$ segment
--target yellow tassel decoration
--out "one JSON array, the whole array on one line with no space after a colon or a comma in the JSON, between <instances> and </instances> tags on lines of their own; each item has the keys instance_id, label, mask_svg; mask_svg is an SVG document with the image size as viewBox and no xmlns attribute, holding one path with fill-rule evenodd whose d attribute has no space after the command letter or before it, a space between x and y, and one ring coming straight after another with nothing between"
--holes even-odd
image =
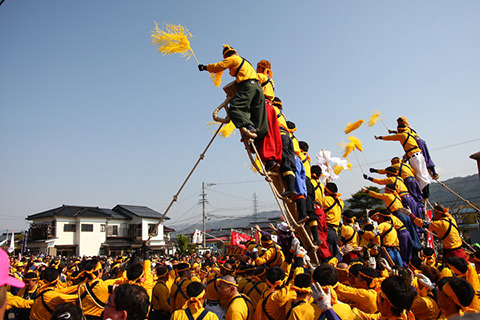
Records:
<instances>
[{"instance_id":1,"label":"yellow tassel decoration","mask_svg":"<svg viewBox=\"0 0 480 320\"><path fill-rule=\"evenodd\" d=\"M344 146L344 153L342 157L347 158L350 153L354 151L355 147L355 144L352 142L349 143Z\"/></svg>"},{"instance_id":2,"label":"yellow tassel decoration","mask_svg":"<svg viewBox=\"0 0 480 320\"><path fill-rule=\"evenodd\" d=\"M361 152L363 152L363 150L361 142L357 137L353 136L350 136L347 138L351 141L350 142L354 144L355 148Z\"/></svg>"},{"instance_id":3,"label":"yellow tassel decoration","mask_svg":"<svg viewBox=\"0 0 480 320\"><path fill-rule=\"evenodd\" d=\"M348 123L344 130L345 134L347 134L357 129L363 124L364 120L362 119L359 120L353 123Z\"/></svg>"},{"instance_id":4,"label":"yellow tassel decoration","mask_svg":"<svg viewBox=\"0 0 480 320\"><path fill-rule=\"evenodd\" d=\"M221 135L225 138L229 137L235 130L236 128L232 121L229 122L229 123L223 126L220 130Z\"/></svg>"},{"instance_id":5,"label":"yellow tassel decoration","mask_svg":"<svg viewBox=\"0 0 480 320\"><path fill-rule=\"evenodd\" d=\"M223 72L222 70L221 72L215 73L210 73L210 76L213 82L216 87L219 87L221 83Z\"/></svg>"},{"instance_id":6,"label":"yellow tassel decoration","mask_svg":"<svg viewBox=\"0 0 480 320\"><path fill-rule=\"evenodd\" d=\"M380 112L376 111L369 119L368 123L368 127L371 127L376 123L380 116Z\"/></svg>"},{"instance_id":7,"label":"yellow tassel decoration","mask_svg":"<svg viewBox=\"0 0 480 320\"><path fill-rule=\"evenodd\" d=\"M174 25L164 24L164 30L160 29L158 24L159 23L155 22L155 29L151 31L152 44L156 44L158 46L158 50L164 54L162 55L169 54L179 53L188 60L192 56L197 60L190 46L189 38L192 37L191 33L184 27L180 25Z\"/></svg>"},{"instance_id":8,"label":"yellow tassel decoration","mask_svg":"<svg viewBox=\"0 0 480 320\"><path fill-rule=\"evenodd\" d=\"M232 121L225 125L220 129L219 134L224 138L226 138L233 134L236 128ZM210 122L206 124L208 125L206 126L216 126L216 129L215 129L210 132L215 132L218 128L219 123L217 122Z\"/></svg>"},{"instance_id":9,"label":"yellow tassel decoration","mask_svg":"<svg viewBox=\"0 0 480 320\"><path fill-rule=\"evenodd\" d=\"M338 175L345 169L341 166L339 166L335 164L333 168L333 170L336 176L337 175Z\"/></svg>"}]
</instances>

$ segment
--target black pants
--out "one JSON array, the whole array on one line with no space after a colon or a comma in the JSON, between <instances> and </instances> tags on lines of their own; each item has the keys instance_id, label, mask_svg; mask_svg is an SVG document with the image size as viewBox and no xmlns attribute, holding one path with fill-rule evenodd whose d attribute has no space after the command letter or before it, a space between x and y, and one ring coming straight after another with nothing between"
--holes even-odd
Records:
<instances>
[{"instance_id":1,"label":"black pants","mask_svg":"<svg viewBox=\"0 0 480 320\"><path fill-rule=\"evenodd\" d=\"M337 257L337 259L340 258L340 254L338 244L338 236L337 231L333 228L329 226L327 228L327 243L329 247L332 257Z\"/></svg>"}]
</instances>

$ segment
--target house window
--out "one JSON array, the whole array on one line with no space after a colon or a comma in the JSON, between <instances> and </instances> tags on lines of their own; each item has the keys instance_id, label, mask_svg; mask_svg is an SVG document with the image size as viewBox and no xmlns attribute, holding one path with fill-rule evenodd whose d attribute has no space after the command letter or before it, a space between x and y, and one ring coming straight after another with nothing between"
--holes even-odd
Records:
<instances>
[{"instance_id":1,"label":"house window","mask_svg":"<svg viewBox=\"0 0 480 320\"><path fill-rule=\"evenodd\" d=\"M81 224L81 231L84 232L93 232L93 224Z\"/></svg>"},{"instance_id":2,"label":"house window","mask_svg":"<svg viewBox=\"0 0 480 320\"><path fill-rule=\"evenodd\" d=\"M76 232L76 224L64 224L64 226L63 231L66 232Z\"/></svg>"},{"instance_id":3,"label":"house window","mask_svg":"<svg viewBox=\"0 0 480 320\"><path fill-rule=\"evenodd\" d=\"M106 230L106 225L104 224L102 224L100 225L101 229L100 231L103 232L107 231Z\"/></svg>"},{"instance_id":4,"label":"house window","mask_svg":"<svg viewBox=\"0 0 480 320\"><path fill-rule=\"evenodd\" d=\"M118 236L118 225L109 225L107 231L107 236Z\"/></svg>"},{"instance_id":5,"label":"house window","mask_svg":"<svg viewBox=\"0 0 480 320\"><path fill-rule=\"evenodd\" d=\"M139 236L141 239L142 235L142 224L140 223L141 224L137 224L136 233L137 233L136 235L137 239Z\"/></svg>"},{"instance_id":6,"label":"house window","mask_svg":"<svg viewBox=\"0 0 480 320\"><path fill-rule=\"evenodd\" d=\"M51 223L50 231L49 232L49 236L51 236L55 237L56 235L56 222L54 219Z\"/></svg>"},{"instance_id":7,"label":"house window","mask_svg":"<svg viewBox=\"0 0 480 320\"><path fill-rule=\"evenodd\" d=\"M154 228L156 227L156 224L148 224L148 231L149 235L156 236L158 235L158 228Z\"/></svg>"}]
</instances>

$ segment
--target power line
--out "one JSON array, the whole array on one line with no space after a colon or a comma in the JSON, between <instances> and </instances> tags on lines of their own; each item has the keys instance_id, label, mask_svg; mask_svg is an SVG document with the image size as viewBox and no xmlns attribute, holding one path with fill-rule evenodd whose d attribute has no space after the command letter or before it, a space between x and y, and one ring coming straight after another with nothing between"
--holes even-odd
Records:
<instances>
[{"instance_id":1,"label":"power line","mask_svg":"<svg viewBox=\"0 0 480 320\"><path fill-rule=\"evenodd\" d=\"M250 180L246 181L242 181L230 182L226 182L214 183L217 185L225 185L238 184L242 184L255 183L264 182L261 180Z\"/></svg>"},{"instance_id":2,"label":"power line","mask_svg":"<svg viewBox=\"0 0 480 320\"><path fill-rule=\"evenodd\" d=\"M445 149L461 145L473 142L478 141L480 140L480 138L478 138L474 139L465 141L450 145L440 147L431 149L428 150L432 151L436 151ZM379 160L371 162L369 162L370 166L372 164L384 163L388 161L390 161L390 159L386 159L382 160ZM352 165L352 168L358 168L358 166L356 165Z\"/></svg>"}]
</instances>

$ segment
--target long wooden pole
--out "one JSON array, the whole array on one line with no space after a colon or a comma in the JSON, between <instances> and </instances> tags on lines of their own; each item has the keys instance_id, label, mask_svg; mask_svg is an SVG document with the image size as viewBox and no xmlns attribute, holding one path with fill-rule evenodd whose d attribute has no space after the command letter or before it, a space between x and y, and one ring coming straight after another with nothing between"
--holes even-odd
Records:
<instances>
[{"instance_id":1,"label":"long wooden pole","mask_svg":"<svg viewBox=\"0 0 480 320\"><path fill-rule=\"evenodd\" d=\"M214 140L217 136L220 130L224 124L222 123L221 123L211 139L203 151L200 155L199 158L191 170L179 189L175 195L174 195L172 200L160 219L155 226L152 233L150 233L148 239L146 240L147 244L157 231L158 226L162 223L165 217L169 210L172 206L174 202L176 202L180 193L195 170L200 162L200 161L204 159L205 155L206 152L213 142Z\"/></svg>"}]
</instances>

